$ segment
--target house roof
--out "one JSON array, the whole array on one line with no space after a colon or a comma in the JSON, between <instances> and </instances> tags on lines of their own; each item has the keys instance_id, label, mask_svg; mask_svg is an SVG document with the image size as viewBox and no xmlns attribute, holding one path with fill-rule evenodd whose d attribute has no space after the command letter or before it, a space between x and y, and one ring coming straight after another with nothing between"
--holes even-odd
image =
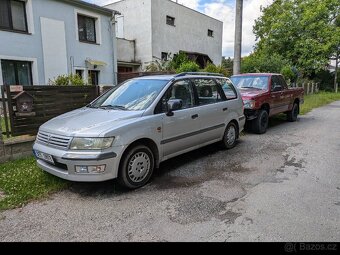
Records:
<instances>
[{"instance_id":1,"label":"house roof","mask_svg":"<svg viewBox=\"0 0 340 255\"><path fill-rule=\"evenodd\" d=\"M61 0L61 1L70 3L71 4L88 9L94 10L103 14L110 16L113 14L111 13L118 13L117 11L102 7L101 7L97 5L82 1L83 0Z\"/></svg>"}]
</instances>

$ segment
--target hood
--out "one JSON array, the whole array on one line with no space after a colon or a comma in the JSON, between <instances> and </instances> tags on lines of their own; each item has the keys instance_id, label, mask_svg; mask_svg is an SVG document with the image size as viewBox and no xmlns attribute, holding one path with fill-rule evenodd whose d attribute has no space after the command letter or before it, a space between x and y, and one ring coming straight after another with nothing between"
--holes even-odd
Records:
<instances>
[{"instance_id":1,"label":"hood","mask_svg":"<svg viewBox=\"0 0 340 255\"><path fill-rule=\"evenodd\" d=\"M132 111L112 110L108 110L89 108L84 107L61 115L54 118L48 121L41 126L39 130L54 134L66 136L96 137L100 136L104 132L113 129L116 125L117 127L127 120L142 116L143 111Z\"/></svg>"},{"instance_id":2,"label":"hood","mask_svg":"<svg viewBox=\"0 0 340 255\"><path fill-rule=\"evenodd\" d=\"M268 91L255 89L247 88L243 88L239 89L239 90L243 99L251 99L265 94L269 92Z\"/></svg>"}]
</instances>

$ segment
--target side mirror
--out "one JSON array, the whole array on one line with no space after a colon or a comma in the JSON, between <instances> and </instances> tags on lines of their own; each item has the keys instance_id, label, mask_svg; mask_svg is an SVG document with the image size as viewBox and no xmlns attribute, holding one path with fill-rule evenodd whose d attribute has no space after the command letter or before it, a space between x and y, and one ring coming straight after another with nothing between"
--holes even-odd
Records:
<instances>
[{"instance_id":1,"label":"side mirror","mask_svg":"<svg viewBox=\"0 0 340 255\"><path fill-rule=\"evenodd\" d=\"M170 99L167 103L167 110L168 108L167 116L172 116L175 114L172 112L178 110L182 108L182 100L180 99Z\"/></svg>"},{"instance_id":2,"label":"side mirror","mask_svg":"<svg viewBox=\"0 0 340 255\"><path fill-rule=\"evenodd\" d=\"M273 92L281 91L282 90L282 86L280 85L276 85L275 87L274 85Z\"/></svg>"}]
</instances>

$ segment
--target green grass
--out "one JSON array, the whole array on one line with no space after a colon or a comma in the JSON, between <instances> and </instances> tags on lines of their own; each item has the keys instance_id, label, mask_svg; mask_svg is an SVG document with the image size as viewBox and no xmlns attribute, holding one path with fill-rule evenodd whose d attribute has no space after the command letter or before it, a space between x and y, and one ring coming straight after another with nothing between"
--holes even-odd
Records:
<instances>
[{"instance_id":1,"label":"green grass","mask_svg":"<svg viewBox=\"0 0 340 255\"><path fill-rule=\"evenodd\" d=\"M303 115L311 111L312 109L323 106L335 101L340 100L340 93L325 92L321 92L319 93L305 96L304 99L304 104L301 105L300 114Z\"/></svg>"},{"instance_id":2,"label":"green grass","mask_svg":"<svg viewBox=\"0 0 340 255\"><path fill-rule=\"evenodd\" d=\"M47 173L37 167L34 157L31 157L0 164L0 211L2 210L14 208L22 206L31 201L44 198L52 193L63 189L68 186L68 182Z\"/></svg>"}]
</instances>

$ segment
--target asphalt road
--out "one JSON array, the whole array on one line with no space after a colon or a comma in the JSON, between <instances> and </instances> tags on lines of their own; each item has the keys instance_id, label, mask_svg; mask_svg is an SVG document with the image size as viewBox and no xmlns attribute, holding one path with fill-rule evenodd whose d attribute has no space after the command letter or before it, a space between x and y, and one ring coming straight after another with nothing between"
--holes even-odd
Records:
<instances>
[{"instance_id":1,"label":"asphalt road","mask_svg":"<svg viewBox=\"0 0 340 255\"><path fill-rule=\"evenodd\" d=\"M340 241L340 100L327 106L314 110L294 123L276 120L272 120L268 131L265 135L245 134L234 149L227 151L218 150L215 145L198 150L170 160L164 163L148 185L135 191L124 191L118 188L114 181L91 184L81 183L72 185L70 189L56 194L46 200L32 203L22 208L0 213L0 241L7 241L205 241L258 241L309 242Z\"/></svg>"}]
</instances>

